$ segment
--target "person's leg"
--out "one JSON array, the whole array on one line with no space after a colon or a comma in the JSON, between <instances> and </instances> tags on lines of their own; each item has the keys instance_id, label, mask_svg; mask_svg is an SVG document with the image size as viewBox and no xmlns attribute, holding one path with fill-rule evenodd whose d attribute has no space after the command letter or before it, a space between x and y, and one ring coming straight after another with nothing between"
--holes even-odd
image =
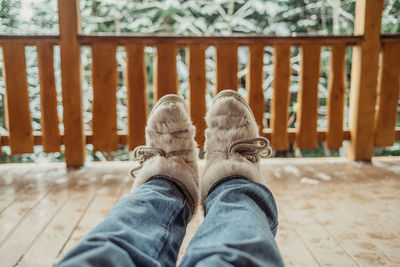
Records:
<instances>
[{"instance_id":1,"label":"person's leg","mask_svg":"<svg viewBox=\"0 0 400 267\"><path fill-rule=\"evenodd\" d=\"M145 131L146 135L146 145L137 147L133 152L134 158L141 163L130 172L134 178L133 193L119 202L110 213L106 220L93 230L78 247L66 255L59 265L64 266L175 266L177 254L186 230L186 225L190 217L194 213L199 201L198 190L197 147L194 140L195 128L190 119L188 109L183 98L176 95L165 95L157 102L149 115Z\"/></svg>"},{"instance_id":2,"label":"person's leg","mask_svg":"<svg viewBox=\"0 0 400 267\"><path fill-rule=\"evenodd\" d=\"M182 266L283 266L282 260L277 246L274 239L277 227L277 211L274 199L270 191L262 185L263 181L260 165L260 158L268 157L272 151L266 138L259 136L259 128L250 107L238 92L230 90L223 90L215 97L205 119L207 123L205 147L206 153L206 164L200 187L201 201L205 209L205 219L189 246L185 257L182 262Z\"/></svg>"},{"instance_id":3,"label":"person's leg","mask_svg":"<svg viewBox=\"0 0 400 267\"><path fill-rule=\"evenodd\" d=\"M258 183L234 176L221 182L213 188L205 201L205 218L194 237L191 241L183 258L180 266L283 266L282 258L274 238L277 230L278 222L276 205L272 193L264 186Z\"/></svg>"},{"instance_id":4,"label":"person's leg","mask_svg":"<svg viewBox=\"0 0 400 267\"><path fill-rule=\"evenodd\" d=\"M159 177L155 177L137 188L134 193L121 199L117 205L113 208L107 218L89 233L79 245L73 249L59 262L57 266L175 266L178 253L186 230L186 226L190 218L191 211L185 197L177 185L169 180Z\"/></svg>"}]
</instances>

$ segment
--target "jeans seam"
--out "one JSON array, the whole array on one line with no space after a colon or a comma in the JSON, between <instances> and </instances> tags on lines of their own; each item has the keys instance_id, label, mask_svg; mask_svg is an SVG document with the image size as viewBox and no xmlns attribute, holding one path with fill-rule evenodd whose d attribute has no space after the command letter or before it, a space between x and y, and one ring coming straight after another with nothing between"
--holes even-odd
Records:
<instances>
[{"instance_id":1,"label":"jeans seam","mask_svg":"<svg viewBox=\"0 0 400 267\"><path fill-rule=\"evenodd\" d=\"M159 260L159 257L166 243L170 232L170 227L171 229L172 224L177 217L179 213L180 214L184 207L186 200L186 199L182 201L182 205L180 207L171 219L168 224L166 230L166 235L164 240L157 254L156 259Z\"/></svg>"},{"instance_id":2,"label":"jeans seam","mask_svg":"<svg viewBox=\"0 0 400 267\"><path fill-rule=\"evenodd\" d=\"M275 232L273 231L277 230L279 224L277 223L273 228L272 226L271 232Z\"/></svg>"}]
</instances>

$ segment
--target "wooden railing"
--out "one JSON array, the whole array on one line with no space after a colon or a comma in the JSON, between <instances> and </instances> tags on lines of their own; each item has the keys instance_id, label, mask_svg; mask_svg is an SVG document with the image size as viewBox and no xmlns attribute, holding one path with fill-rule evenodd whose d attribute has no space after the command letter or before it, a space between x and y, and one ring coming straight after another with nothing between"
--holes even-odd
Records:
<instances>
[{"instance_id":1,"label":"wooden railing","mask_svg":"<svg viewBox=\"0 0 400 267\"><path fill-rule=\"evenodd\" d=\"M178 92L176 58L178 46L187 48L189 71L189 105L192 119L198 130L196 138L201 148L204 142L206 81L205 50L208 46L216 46L216 92L228 88L236 90L238 66L237 52L238 46L247 46L250 52L246 82L248 101L254 112L258 124L262 127L264 109L263 78L263 55L265 46L274 46L274 71L271 127L262 130L261 134L271 139L273 147L280 150L288 148L291 142L301 149L317 148L317 141L325 141L328 148L339 148L344 140L351 140L349 158L356 160L371 160L373 146L391 146L395 140L400 140L400 130L395 128L399 95L400 59L400 36L380 36L382 1L357 1L355 29L356 36L299 36L295 37L253 36L212 37L105 35L80 35L80 17L77 0L59 0L59 36L0 36L0 44L3 52L6 87L6 118L9 136L1 136L1 146L10 146L12 154L31 153L34 145L42 145L45 152L58 152L63 143L67 166L83 166L86 144L92 144L95 151L115 151L122 143L131 149L144 143L144 130L147 113L147 83L144 48L148 46L156 47L157 51L154 79L155 91L155 100L166 94ZM29 107L24 46L37 46L41 104L41 134L33 134ZM80 47L90 45L92 52L93 113L91 134L83 131ZM330 46L332 55L328 86L329 90L327 109L328 129L317 129L318 103L318 87L320 71L320 46ZM118 132L116 118L117 63L115 55L118 45L126 49L126 95L128 132ZM288 129L288 116L290 73L290 49L293 45L301 48L300 89L298 95L297 129ZM60 46L61 55L62 97L64 133L59 133L53 59L53 46ZM345 50L347 46L353 46L349 129L343 129L343 112L345 103ZM380 69L378 62L380 51L382 56Z\"/></svg>"}]
</instances>

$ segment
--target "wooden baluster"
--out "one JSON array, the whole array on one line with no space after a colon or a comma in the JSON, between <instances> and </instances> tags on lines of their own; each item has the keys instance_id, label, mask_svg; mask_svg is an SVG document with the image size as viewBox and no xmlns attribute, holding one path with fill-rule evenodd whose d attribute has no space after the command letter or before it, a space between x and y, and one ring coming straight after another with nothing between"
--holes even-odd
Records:
<instances>
[{"instance_id":1,"label":"wooden baluster","mask_svg":"<svg viewBox=\"0 0 400 267\"><path fill-rule=\"evenodd\" d=\"M246 78L246 89L248 93L248 102L254 114L257 123L259 127L260 134L262 135L264 127L263 122L265 102L264 99L264 95L262 86L263 80L263 63L264 49L264 45L261 44L249 45L249 52L250 56L248 64L248 72Z\"/></svg>"},{"instance_id":2,"label":"wooden baluster","mask_svg":"<svg viewBox=\"0 0 400 267\"><path fill-rule=\"evenodd\" d=\"M274 57L273 61L274 67L273 92L272 104L271 108L272 112L271 122L272 134L272 145L274 149L281 150L285 150L289 148L288 135L288 108L290 96L289 91L291 70L290 65L290 45L286 44L274 45Z\"/></svg>"},{"instance_id":3,"label":"wooden baluster","mask_svg":"<svg viewBox=\"0 0 400 267\"><path fill-rule=\"evenodd\" d=\"M93 117L92 121L93 135L93 147L95 151L113 151L118 150L118 141L116 116L116 100L117 78L116 43L102 42L92 44L92 69L93 91Z\"/></svg>"},{"instance_id":4,"label":"wooden baluster","mask_svg":"<svg viewBox=\"0 0 400 267\"><path fill-rule=\"evenodd\" d=\"M378 93L377 104L379 108L377 111L375 118L375 131L374 142L375 146L392 146L395 140L395 130L397 115L397 108L399 96L400 82L400 43L383 43L383 52L378 84Z\"/></svg>"},{"instance_id":5,"label":"wooden baluster","mask_svg":"<svg viewBox=\"0 0 400 267\"><path fill-rule=\"evenodd\" d=\"M206 45L200 44L194 44L189 46L188 60L189 70L189 87L190 91L189 96L189 108L191 116L193 122L196 127L196 135L195 139L198 144L200 149L203 150L205 138L204 131L206 127L205 119L204 119L206 112L206 104L205 100L206 92L206 76L205 55Z\"/></svg>"},{"instance_id":6,"label":"wooden baluster","mask_svg":"<svg viewBox=\"0 0 400 267\"><path fill-rule=\"evenodd\" d=\"M82 107L81 73L80 50L80 46L77 39L77 35L81 32L79 8L78 0L58 0L58 11L59 17L60 39L61 71L62 83L63 113L65 157L67 167L78 167L83 165L85 157L85 140L83 132Z\"/></svg>"},{"instance_id":7,"label":"wooden baluster","mask_svg":"<svg viewBox=\"0 0 400 267\"><path fill-rule=\"evenodd\" d=\"M238 86L238 79L237 75L238 71L238 63L237 52L238 46L235 44L228 44L222 43L216 45L216 90L215 94L225 89L237 90Z\"/></svg>"},{"instance_id":8,"label":"wooden baluster","mask_svg":"<svg viewBox=\"0 0 400 267\"><path fill-rule=\"evenodd\" d=\"M312 149L317 148L318 143L317 134L318 101L318 86L320 74L320 44L306 44L301 47L301 55L300 88L298 96L299 109L297 115L297 124L296 147L303 149Z\"/></svg>"},{"instance_id":9,"label":"wooden baluster","mask_svg":"<svg viewBox=\"0 0 400 267\"><path fill-rule=\"evenodd\" d=\"M158 44L157 47L156 65L154 69L154 86L155 90L154 95L154 103L163 96L167 94L178 94L178 81L176 63L177 52L177 48L175 44Z\"/></svg>"},{"instance_id":10,"label":"wooden baluster","mask_svg":"<svg viewBox=\"0 0 400 267\"><path fill-rule=\"evenodd\" d=\"M383 0L368 1L366 0L358 0L356 3L354 30L354 35L363 35L364 38L360 46L353 47L352 60L352 67L350 97L350 105L349 126L351 133L351 140L348 157L353 160L371 160L373 150L374 134L374 123L376 100L377 79L378 69L378 60L380 48L381 17L383 6Z\"/></svg>"},{"instance_id":11,"label":"wooden baluster","mask_svg":"<svg viewBox=\"0 0 400 267\"><path fill-rule=\"evenodd\" d=\"M37 45L39 74L40 92L41 119L42 137L43 152L60 152L61 139L59 131L59 120L57 110L57 95L55 83L54 70L53 45L48 43L39 43Z\"/></svg>"},{"instance_id":12,"label":"wooden baluster","mask_svg":"<svg viewBox=\"0 0 400 267\"><path fill-rule=\"evenodd\" d=\"M5 106L6 122L9 133L9 143L12 154L31 153L33 152L32 120L29 107L30 97L29 99L27 81L25 57L25 46L21 43L3 43L2 46L3 51L5 83L6 87L5 102Z\"/></svg>"},{"instance_id":13,"label":"wooden baluster","mask_svg":"<svg viewBox=\"0 0 400 267\"><path fill-rule=\"evenodd\" d=\"M343 126L344 104L346 90L345 73L345 58L346 48L345 44L340 44L331 46L331 58L330 71L328 83L328 87L329 95L327 101L327 114L328 126L326 140L326 144L327 148L336 149L342 147L343 133Z\"/></svg>"},{"instance_id":14,"label":"wooden baluster","mask_svg":"<svg viewBox=\"0 0 400 267\"><path fill-rule=\"evenodd\" d=\"M127 59L125 75L126 73L127 98L126 103L128 110L128 146L130 150L134 149L137 146L145 144L145 135L146 119L148 111L147 86L147 75L146 70L144 48L143 44L129 44L125 46L126 48Z\"/></svg>"}]
</instances>

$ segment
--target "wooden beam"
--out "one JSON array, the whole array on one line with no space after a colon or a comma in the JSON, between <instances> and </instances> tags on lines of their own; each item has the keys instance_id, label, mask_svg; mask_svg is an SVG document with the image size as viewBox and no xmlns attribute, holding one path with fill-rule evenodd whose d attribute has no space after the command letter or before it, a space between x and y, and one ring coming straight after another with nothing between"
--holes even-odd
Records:
<instances>
[{"instance_id":1,"label":"wooden beam","mask_svg":"<svg viewBox=\"0 0 400 267\"><path fill-rule=\"evenodd\" d=\"M4 62L4 72L6 89L5 100L5 107L6 123L10 136L10 146L12 154L31 153L33 152L32 121L29 106L30 99L28 93L25 57L25 46L20 43L8 43L2 45Z\"/></svg>"},{"instance_id":2,"label":"wooden beam","mask_svg":"<svg viewBox=\"0 0 400 267\"><path fill-rule=\"evenodd\" d=\"M295 128L289 128L287 129L288 133L288 137L287 135L288 141L290 143L294 143L296 140L297 129ZM322 142L326 140L327 133L327 129L318 129L317 132L317 138L318 142ZM263 136L269 139L272 138L273 133L271 128L264 128L262 136ZM343 132L343 140L351 140L350 132L348 129L344 129ZM397 135L400 131L400 128L399 128L395 130ZM400 134L398 138L396 137L397 141L398 140L400 139Z\"/></svg>"},{"instance_id":3,"label":"wooden beam","mask_svg":"<svg viewBox=\"0 0 400 267\"><path fill-rule=\"evenodd\" d=\"M59 121L57 109L58 104L54 73L54 68L53 45L48 43L44 43L37 44L38 61L40 92L41 120L41 126L43 137L43 152L59 152L60 150L61 141L59 129Z\"/></svg>"},{"instance_id":4,"label":"wooden beam","mask_svg":"<svg viewBox=\"0 0 400 267\"><path fill-rule=\"evenodd\" d=\"M176 63L177 49L176 45L172 44L158 44L157 47L157 55L155 61L156 65L154 69L154 94L154 103L158 100L163 96L167 94L178 94L178 81Z\"/></svg>"},{"instance_id":5,"label":"wooden beam","mask_svg":"<svg viewBox=\"0 0 400 267\"><path fill-rule=\"evenodd\" d=\"M363 40L363 36L339 35L307 35L285 36L261 35L248 35L216 36L185 36L155 35L121 34L93 34L91 35L78 35L79 42L83 45L90 45L95 42L102 41L109 41L116 42L120 45L124 45L128 43L143 43L150 46L155 46L159 44L174 44L182 46L193 44L204 44L209 45L226 44L230 44L234 43L240 45L261 44L265 46L269 45L286 44L296 46L308 43L319 43L327 46L339 43L349 45L358 45Z\"/></svg>"},{"instance_id":6,"label":"wooden beam","mask_svg":"<svg viewBox=\"0 0 400 267\"><path fill-rule=\"evenodd\" d=\"M300 86L300 90L298 93L298 97L299 109L297 115L297 126L296 147L303 149L312 149L317 148L318 143L317 136L318 99L318 88L320 73L320 50L321 46L318 44L306 44L301 47L301 57Z\"/></svg>"},{"instance_id":7,"label":"wooden beam","mask_svg":"<svg viewBox=\"0 0 400 267\"><path fill-rule=\"evenodd\" d=\"M30 45L30 46L39 44L44 42L53 45L59 44L60 38L58 35L0 35L0 45L4 43L20 43L25 45L26 46Z\"/></svg>"},{"instance_id":8,"label":"wooden beam","mask_svg":"<svg viewBox=\"0 0 400 267\"><path fill-rule=\"evenodd\" d=\"M260 134L264 127L263 122L265 103L264 99L264 95L262 86L263 80L263 68L264 46L257 44L249 46L249 52L250 56L248 64L248 72L246 78L246 88L248 95L247 100L254 114L257 123L259 128Z\"/></svg>"},{"instance_id":9,"label":"wooden beam","mask_svg":"<svg viewBox=\"0 0 400 267\"><path fill-rule=\"evenodd\" d=\"M118 141L121 146L127 144L128 140L127 136L127 132L122 131L118 131ZM294 142L296 137L296 128L288 128L288 138L289 142ZM33 138L34 145L42 145L43 139L41 133L34 133ZM327 129L318 129L317 134L318 141L325 141L326 137ZM10 146L10 136L0 136L0 141L1 146ZM87 144L93 144L93 137L92 132L85 132L85 139ZM272 134L272 128L264 128L262 135L270 139ZM343 140L351 140L350 131L349 129L343 129ZM395 132L396 140L400 140L400 127L396 127ZM61 134L61 144L64 144L64 136L65 135Z\"/></svg>"},{"instance_id":10,"label":"wooden beam","mask_svg":"<svg viewBox=\"0 0 400 267\"><path fill-rule=\"evenodd\" d=\"M331 57L330 70L328 84L328 89L329 95L327 101L327 113L328 129L326 142L327 148L336 149L342 147L343 129L344 105L346 89L345 74L345 60L346 46L342 44L338 44L331 47Z\"/></svg>"},{"instance_id":11,"label":"wooden beam","mask_svg":"<svg viewBox=\"0 0 400 267\"><path fill-rule=\"evenodd\" d=\"M133 150L135 147L146 144L145 135L146 120L148 112L147 83L147 75L145 61L144 44L130 44L125 46L127 55L127 57L125 77L127 89L127 97L126 103L128 110L128 144L129 150Z\"/></svg>"},{"instance_id":12,"label":"wooden beam","mask_svg":"<svg viewBox=\"0 0 400 267\"><path fill-rule=\"evenodd\" d=\"M353 48L350 99L349 127L351 131L352 141L350 144L348 157L352 160L363 160L367 161L371 160L373 150L375 109L378 68L378 59L380 51L381 16L383 7L383 0L357 0L356 3L354 30L355 35L364 35L364 40L361 45Z\"/></svg>"},{"instance_id":13,"label":"wooden beam","mask_svg":"<svg viewBox=\"0 0 400 267\"><path fill-rule=\"evenodd\" d=\"M281 150L288 149L289 145L288 138L288 109L290 96L289 91L291 71L290 64L290 45L274 45L274 57L273 62L274 68L273 93L271 110L271 121L272 137L271 143L274 149Z\"/></svg>"},{"instance_id":14,"label":"wooden beam","mask_svg":"<svg viewBox=\"0 0 400 267\"><path fill-rule=\"evenodd\" d=\"M378 92L377 103L378 109L375 118L375 123L374 146L391 146L395 140L395 129L397 117L397 110L399 98L400 82L400 43L383 43L383 51L382 60L380 65L378 87Z\"/></svg>"},{"instance_id":15,"label":"wooden beam","mask_svg":"<svg viewBox=\"0 0 400 267\"><path fill-rule=\"evenodd\" d=\"M215 95L222 90L227 89L237 90L238 86L238 79L237 75L238 71L237 46L236 44L217 44L216 47L216 88Z\"/></svg>"},{"instance_id":16,"label":"wooden beam","mask_svg":"<svg viewBox=\"0 0 400 267\"><path fill-rule=\"evenodd\" d=\"M196 128L196 135L195 139L198 144L200 149L203 150L204 148L205 137L204 132L206 128L206 123L204 118L206 113L206 76L205 55L206 45L202 44L194 44L189 46L188 60L189 70L189 108L191 116L192 121Z\"/></svg>"},{"instance_id":17,"label":"wooden beam","mask_svg":"<svg viewBox=\"0 0 400 267\"><path fill-rule=\"evenodd\" d=\"M94 151L113 151L118 150L117 121L116 105L117 103L116 95L117 85L117 78L116 44L105 42L100 42L92 44L92 69L93 91L93 107L92 111L93 115L92 119L93 139L93 147Z\"/></svg>"},{"instance_id":18,"label":"wooden beam","mask_svg":"<svg viewBox=\"0 0 400 267\"><path fill-rule=\"evenodd\" d=\"M381 43L396 43L400 42L400 34L381 34Z\"/></svg>"},{"instance_id":19,"label":"wooden beam","mask_svg":"<svg viewBox=\"0 0 400 267\"><path fill-rule=\"evenodd\" d=\"M82 106L81 73L80 50L80 46L77 40L77 34L81 32L79 5L78 0L58 0L58 8L60 35L61 74L62 80L63 115L65 151L65 159L67 167L79 167L84 164L85 154L85 141L83 133Z\"/></svg>"}]
</instances>

